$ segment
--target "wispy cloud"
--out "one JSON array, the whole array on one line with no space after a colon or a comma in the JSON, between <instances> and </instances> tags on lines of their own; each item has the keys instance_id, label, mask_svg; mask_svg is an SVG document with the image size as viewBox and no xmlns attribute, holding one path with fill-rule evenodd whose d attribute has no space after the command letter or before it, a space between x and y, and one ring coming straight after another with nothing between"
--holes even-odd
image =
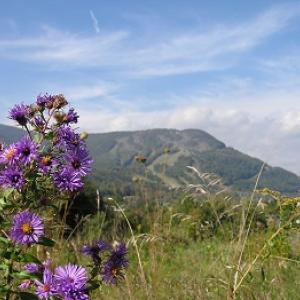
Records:
<instances>
[{"instance_id":1,"label":"wispy cloud","mask_svg":"<svg viewBox=\"0 0 300 300\"><path fill-rule=\"evenodd\" d=\"M102 81L99 81L94 83L82 85L72 86L60 85L56 85L56 87L52 89L54 93L59 93L62 91L68 99L69 99L73 102L79 103L84 100L88 100L90 101L95 98L99 100L100 99L106 98L114 94L114 92L118 90L118 85L114 83Z\"/></svg>"},{"instance_id":2,"label":"wispy cloud","mask_svg":"<svg viewBox=\"0 0 300 300\"><path fill-rule=\"evenodd\" d=\"M91 10L89 11L90 15L90 16L92 20L94 29L96 33L99 33L100 31L98 20L95 15L93 11Z\"/></svg>"},{"instance_id":3,"label":"wispy cloud","mask_svg":"<svg viewBox=\"0 0 300 300\"><path fill-rule=\"evenodd\" d=\"M287 26L291 20L300 15L300 5L292 4L273 8L247 22L234 25L217 25L203 32L198 28L182 33L171 31L167 33L158 33L155 38L150 40L139 38L127 31L104 32L96 36L84 36L80 34L67 32L44 26L39 36L16 39L0 40L0 57L46 64L55 64L60 67L95 68L104 68L108 66L117 72L125 73L132 76L161 76L199 72L228 68L236 62L241 54L252 49ZM96 32L98 32L97 20L91 10L90 12Z\"/></svg>"}]
</instances>

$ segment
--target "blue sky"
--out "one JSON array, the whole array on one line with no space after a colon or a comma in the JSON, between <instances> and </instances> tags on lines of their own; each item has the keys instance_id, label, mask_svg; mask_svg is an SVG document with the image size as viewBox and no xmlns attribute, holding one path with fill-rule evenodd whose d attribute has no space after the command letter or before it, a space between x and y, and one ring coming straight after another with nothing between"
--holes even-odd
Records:
<instances>
[{"instance_id":1,"label":"blue sky","mask_svg":"<svg viewBox=\"0 0 300 300\"><path fill-rule=\"evenodd\" d=\"M300 69L300 1L174 1L169 0L163 1L68 1L34 1L3 1L0 5L0 123L13 124L6 118L9 107L18 102L31 103L39 93L64 93L81 115L81 128L93 132L143 129L156 127L179 128L202 128L230 145L251 155L259 157L274 165L279 165L300 173Z\"/></svg>"}]
</instances>

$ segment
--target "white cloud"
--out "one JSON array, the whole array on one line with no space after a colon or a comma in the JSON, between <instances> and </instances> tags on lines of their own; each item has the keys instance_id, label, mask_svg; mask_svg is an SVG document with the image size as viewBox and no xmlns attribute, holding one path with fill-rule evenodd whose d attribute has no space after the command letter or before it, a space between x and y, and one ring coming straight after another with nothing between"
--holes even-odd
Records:
<instances>
[{"instance_id":1,"label":"white cloud","mask_svg":"<svg viewBox=\"0 0 300 300\"><path fill-rule=\"evenodd\" d=\"M95 15L93 11L91 10L89 11L90 15L90 16L92 20L94 29L96 33L99 33L100 32L99 23L98 25L98 20Z\"/></svg>"},{"instance_id":2,"label":"white cloud","mask_svg":"<svg viewBox=\"0 0 300 300\"><path fill-rule=\"evenodd\" d=\"M99 107L92 110L82 108L81 113L81 127L85 130L92 132L102 132L132 130L139 130L153 128L175 128L179 129L192 128L198 128L207 131L234 148L264 160L271 165L281 166L300 174L300 168L299 163L300 155L298 150L300 146L300 108L294 109L288 106L283 110L282 105L289 102L288 93L279 95L275 89L272 94L259 91L246 98L237 92L240 106L235 102L230 103L230 99L236 97L234 93L226 95L226 100L223 99L224 105L217 104L213 101L209 102L207 98L203 100L194 96L190 96L186 102L180 102L172 108L154 111L147 111L136 108L108 109L103 107ZM260 110L259 103L265 103L266 109ZM275 99L275 105L272 106L272 99ZM300 98L300 90L298 94Z\"/></svg>"},{"instance_id":3,"label":"white cloud","mask_svg":"<svg viewBox=\"0 0 300 300\"><path fill-rule=\"evenodd\" d=\"M296 111L292 111L288 112L281 117L278 122L280 126L281 130L282 133L286 135L292 135L294 134L300 136L300 109Z\"/></svg>"},{"instance_id":4,"label":"white cloud","mask_svg":"<svg viewBox=\"0 0 300 300\"><path fill-rule=\"evenodd\" d=\"M59 93L63 91L64 95L74 103L75 102L79 103L83 100L89 100L89 101L95 98L100 99L98 98L108 97L114 93L118 88L117 84L116 84L109 82L100 81L92 84L80 85L76 86L66 86L56 87L53 92L54 93Z\"/></svg>"}]
</instances>

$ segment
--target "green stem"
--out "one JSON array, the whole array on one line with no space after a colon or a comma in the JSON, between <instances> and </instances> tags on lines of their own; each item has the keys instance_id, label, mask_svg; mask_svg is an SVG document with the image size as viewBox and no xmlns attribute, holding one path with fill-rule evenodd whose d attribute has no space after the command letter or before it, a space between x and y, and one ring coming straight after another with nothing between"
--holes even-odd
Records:
<instances>
[{"instance_id":1,"label":"green stem","mask_svg":"<svg viewBox=\"0 0 300 300\"><path fill-rule=\"evenodd\" d=\"M13 262L11 261L9 265L9 267L7 273L6 284L8 287L9 288L6 294L5 300L9 300L10 298L11 292L10 285L12 280L12 276L11 276L13 269Z\"/></svg>"}]
</instances>

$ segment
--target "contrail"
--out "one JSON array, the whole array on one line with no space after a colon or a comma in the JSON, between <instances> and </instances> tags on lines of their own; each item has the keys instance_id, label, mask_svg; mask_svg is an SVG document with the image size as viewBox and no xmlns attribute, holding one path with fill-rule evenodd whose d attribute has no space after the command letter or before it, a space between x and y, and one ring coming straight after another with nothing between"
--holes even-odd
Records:
<instances>
[{"instance_id":1,"label":"contrail","mask_svg":"<svg viewBox=\"0 0 300 300\"><path fill-rule=\"evenodd\" d=\"M98 25L98 20L94 14L92 10L89 11L89 12L92 20L94 29L95 29L96 33L99 33L100 32L99 23Z\"/></svg>"}]
</instances>

